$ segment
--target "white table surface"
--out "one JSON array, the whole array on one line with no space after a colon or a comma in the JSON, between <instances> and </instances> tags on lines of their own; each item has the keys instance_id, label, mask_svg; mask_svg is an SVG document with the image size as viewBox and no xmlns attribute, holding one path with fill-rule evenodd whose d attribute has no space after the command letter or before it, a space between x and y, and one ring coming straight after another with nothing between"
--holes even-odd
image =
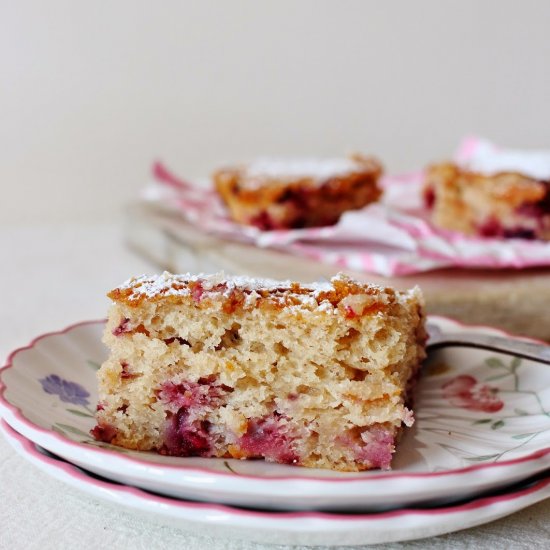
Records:
<instances>
[{"instance_id":1,"label":"white table surface","mask_svg":"<svg viewBox=\"0 0 550 550\"><path fill-rule=\"evenodd\" d=\"M0 229L0 286L2 293L0 303L0 355L3 360L12 349L28 343L36 334L63 327L75 321L104 317L108 303L104 293L131 275L156 270L124 248L121 227L105 225L19 227ZM255 549L268 548L275 549L290 548L208 538L202 533L162 527L136 516L131 512L91 498L49 477L14 453L0 436L0 549L11 549L128 549L179 548L189 550ZM550 540L550 499L501 520L479 527L431 539L383 546L386 548L421 548L450 549L481 548L515 548L520 549L547 548Z\"/></svg>"}]
</instances>

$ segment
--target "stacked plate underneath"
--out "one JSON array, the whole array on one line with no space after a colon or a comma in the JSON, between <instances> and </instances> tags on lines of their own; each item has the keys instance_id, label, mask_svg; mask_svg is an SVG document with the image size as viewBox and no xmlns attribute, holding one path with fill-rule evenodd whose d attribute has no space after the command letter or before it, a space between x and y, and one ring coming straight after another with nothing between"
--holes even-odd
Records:
<instances>
[{"instance_id":1,"label":"stacked plate underneath","mask_svg":"<svg viewBox=\"0 0 550 550\"><path fill-rule=\"evenodd\" d=\"M101 342L103 320L78 323L60 332L43 335L11 355L0 375L0 430L15 450L45 472L99 499L104 499L147 516L152 520L199 532L206 527L210 535L241 538L265 543L327 545L349 545L400 541L439 535L492 521L550 497L550 365L514 355L449 344L429 353L416 394L416 422L401 441L391 470L347 474L253 461L166 457L151 453L130 451L95 441L88 433L93 426L96 395L95 372L106 354ZM470 333L504 335L498 330L485 327L465 327L448 319L432 317L429 322L443 333Z\"/></svg>"}]
</instances>

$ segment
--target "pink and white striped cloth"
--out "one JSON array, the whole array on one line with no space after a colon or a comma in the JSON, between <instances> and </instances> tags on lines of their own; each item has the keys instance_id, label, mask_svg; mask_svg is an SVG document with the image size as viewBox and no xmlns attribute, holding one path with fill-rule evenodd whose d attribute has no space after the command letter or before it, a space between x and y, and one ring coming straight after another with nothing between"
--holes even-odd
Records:
<instances>
[{"instance_id":1,"label":"pink and white striped cloth","mask_svg":"<svg viewBox=\"0 0 550 550\"><path fill-rule=\"evenodd\" d=\"M400 176L386 175L381 182L385 192L382 202L370 205L360 210L347 212L336 225L328 227L288 230L263 231L232 222L215 191L210 187L189 182L175 176L158 162L153 168L153 182L142 195L145 200L159 203L171 209L177 209L185 219L199 229L224 239L250 243L260 247L272 248L335 265L341 269L369 272L385 276L407 275L447 267L476 268L524 268L538 266L550 266L550 243L525 240L469 237L436 228L428 221L421 198L422 172ZM487 142L476 138L467 138L461 145L455 156L456 161L467 161L481 145L487 147Z\"/></svg>"}]
</instances>

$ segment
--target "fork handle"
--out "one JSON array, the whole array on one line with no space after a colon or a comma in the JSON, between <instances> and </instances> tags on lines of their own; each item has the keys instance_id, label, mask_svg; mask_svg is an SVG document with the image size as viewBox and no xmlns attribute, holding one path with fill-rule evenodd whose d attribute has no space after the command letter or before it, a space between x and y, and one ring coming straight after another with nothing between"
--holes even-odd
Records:
<instances>
[{"instance_id":1,"label":"fork handle","mask_svg":"<svg viewBox=\"0 0 550 550\"><path fill-rule=\"evenodd\" d=\"M550 364L550 345L541 344L512 339L496 336L471 333L457 333L455 334L445 334L440 337L436 337L428 344L427 349L430 350L440 348L446 346L458 346L479 348L499 352L511 354L522 358L540 362Z\"/></svg>"}]
</instances>

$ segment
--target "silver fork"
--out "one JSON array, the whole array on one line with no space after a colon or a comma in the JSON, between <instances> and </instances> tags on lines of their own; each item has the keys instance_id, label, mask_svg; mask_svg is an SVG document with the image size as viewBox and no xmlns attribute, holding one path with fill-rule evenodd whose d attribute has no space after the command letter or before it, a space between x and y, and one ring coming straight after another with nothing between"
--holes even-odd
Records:
<instances>
[{"instance_id":1,"label":"silver fork","mask_svg":"<svg viewBox=\"0 0 550 550\"><path fill-rule=\"evenodd\" d=\"M540 344L498 336L474 333L462 332L458 333L445 333L440 330L438 326L428 323L427 330L429 336L427 346L428 351L447 346L455 346L479 348L514 355L522 358L540 362L550 364L550 345Z\"/></svg>"}]
</instances>

